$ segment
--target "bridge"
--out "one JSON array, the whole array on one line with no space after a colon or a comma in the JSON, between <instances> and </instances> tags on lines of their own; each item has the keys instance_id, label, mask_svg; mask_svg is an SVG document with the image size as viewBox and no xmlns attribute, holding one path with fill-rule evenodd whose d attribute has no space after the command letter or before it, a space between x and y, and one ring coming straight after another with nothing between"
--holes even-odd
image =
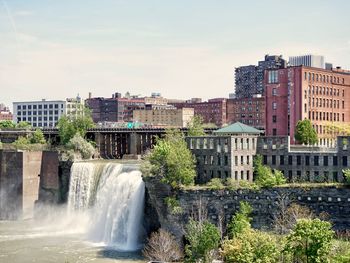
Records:
<instances>
[{"instance_id":1,"label":"bridge","mask_svg":"<svg viewBox=\"0 0 350 263\"><path fill-rule=\"evenodd\" d=\"M166 130L165 128L93 128L87 130L87 139L95 142L101 157L105 159L119 159L128 156L142 155L148 150L152 148L156 141L156 137L161 137L165 134ZM34 129L13 129L9 130L0 130L0 138L1 142L10 143L16 140L20 136L27 136L35 131ZM54 129L43 129L43 132L47 140L49 140L54 145L59 143L59 138L58 129L52 128ZM215 129L205 129L206 134L211 134ZM187 128L182 128L181 131L187 134Z\"/></svg>"}]
</instances>

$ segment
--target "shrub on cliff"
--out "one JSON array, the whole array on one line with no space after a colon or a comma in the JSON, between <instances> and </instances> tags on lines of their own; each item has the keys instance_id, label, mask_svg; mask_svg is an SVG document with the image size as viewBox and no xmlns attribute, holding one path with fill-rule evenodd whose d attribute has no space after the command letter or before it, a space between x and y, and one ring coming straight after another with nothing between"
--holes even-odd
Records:
<instances>
[{"instance_id":1,"label":"shrub on cliff","mask_svg":"<svg viewBox=\"0 0 350 263\"><path fill-rule=\"evenodd\" d=\"M44 135L42 131L43 130L37 129L36 129L34 133L31 135L29 139L31 144L45 144L46 142Z\"/></svg>"},{"instance_id":2,"label":"shrub on cliff","mask_svg":"<svg viewBox=\"0 0 350 263\"><path fill-rule=\"evenodd\" d=\"M207 184L207 186L211 189L216 190L223 189L224 187L224 186L221 179L219 178L214 178L210 180Z\"/></svg>"},{"instance_id":3,"label":"shrub on cliff","mask_svg":"<svg viewBox=\"0 0 350 263\"><path fill-rule=\"evenodd\" d=\"M221 238L219 229L211 223L207 221L196 221L191 218L189 222L186 226L186 232L185 237L188 243L185 247L185 252L186 256L185 261L188 262L211 262L212 258L211 256L213 251L217 249L220 243Z\"/></svg>"},{"instance_id":4,"label":"shrub on cliff","mask_svg":"<svg viewBox=\"0 0 350 263\"><path fill-rule=\"evenodd\" d=\"M191 152L187 147L183 134L177 130L168 130L164 138L158 139L156 144L149 154L146 158L147 165L144 164L142 171L154 175L158 175L162 177L164 182L175 188L179 187L182 185L191 185L194 183L194 179L196 175L195 168L195 159ZM146 171L145 167L149 168L149 171Z\"/></svg>"},{"instance_id":5,"label":"shrub on cliff","mask_svg":"<svg viewBox=\"0 0 350 263\"><path fill-rule=\"evenodd\" d=\"M285 183L286 181L282 172L276 169L272 171L270 167L263 165L262 161L262 157L261 155L257 155L254 159L254 170L255 176L254 178L255 182L258 186L265 187L272 187L276 185L280 185Z\"/></svg>"},{"instance_id":6,"label":"shrub on cliff","mask_svg":"<svg viewBox=\"0 0 350 263\"><path fill-rule=\"evenodd\" d=\"M175 239L173 235L163 229L159 229L157 232L153 232L147 242L142 252L144 256L148 259L152 261L173 262L180 262L183 257L183 253Z\"/></svg>"},{"instance_id":7,"label":"shrub on cliff","mask_svg":"<svg viewBox=\"0 0 350 263\"><path fill-rule=\"evenodd\" d=\"M242 233L251 229L251 225L250 223L252 219L250 215L252 212L252 208L248 202L242 201L240 203L240 208L238 212L233 216L229 224L228 225L228 235L231 239L232 238Z\"/></svg>"},{"instance_id":8,"label":"shrub on cliff","mask_svg":"<svg viewBox=\"0 0 350 263\"><path fill-rule=\"evenodd\" d=\"M95 149L92 144L87 141L78 133L76 133L74 137L70 139L66 146L68 150L72 150L75 152L80 154L83 159L90 159L93 155L95 153Z\"/></svg>"}]
</instances>

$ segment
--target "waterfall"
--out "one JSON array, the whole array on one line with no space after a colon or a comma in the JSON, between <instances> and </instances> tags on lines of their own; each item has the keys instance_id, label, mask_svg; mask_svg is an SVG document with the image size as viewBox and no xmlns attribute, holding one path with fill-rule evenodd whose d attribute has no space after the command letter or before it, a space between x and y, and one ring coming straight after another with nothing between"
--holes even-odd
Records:
<instances>
[{"instance_id":1,"label":"waterfall","mask_svg":"<svg viewBox=\"0 0 350 263\"><path fill-rule=\"evenodd\" d=\"M144 199L144 184L141 177L141 172L129 165L114 163L104 163L83 162L79 163L74 163L71 169L71 175L68 202L68 209L70 213L84 210L88 221L86 232L89 240L109 246L113 247L118 250L126 251L130 251L139 249L141 236Z\"/></svg>"}]
</instances>

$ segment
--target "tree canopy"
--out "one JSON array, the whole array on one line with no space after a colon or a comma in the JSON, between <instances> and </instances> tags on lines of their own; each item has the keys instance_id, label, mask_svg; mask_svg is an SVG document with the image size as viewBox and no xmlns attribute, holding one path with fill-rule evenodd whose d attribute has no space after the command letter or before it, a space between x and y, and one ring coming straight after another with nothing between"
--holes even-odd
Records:
<instances>
[{"instance_id":1,"label":"tree canopy","mask_svg":"<svg viewBox=\"0 0 350 263\"><path fill-rule=\"evenodd\" d=\"M188 124L188 131L187 135L190 136L204 136L205 134L203 126L203 120L201 116L195 115Z\"/></svg>"},{"instance_id":2,"label":"tree canopy","mask_svg":"<svg viewBox=\"0 0 350 263\"><path fill-rule=\"evenodd\" d=\"M316 144L318 140L318 138L317 134L315 130L312 126L311 121L307 119L303 120L299 120L296 127L295 135L295 139L302 144L310 145Z\"/></svg>"}]
</instances>

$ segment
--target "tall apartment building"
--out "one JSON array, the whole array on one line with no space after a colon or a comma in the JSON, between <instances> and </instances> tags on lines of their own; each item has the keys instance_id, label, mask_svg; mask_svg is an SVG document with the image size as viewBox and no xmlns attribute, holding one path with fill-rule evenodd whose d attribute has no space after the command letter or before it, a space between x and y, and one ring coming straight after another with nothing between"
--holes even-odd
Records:
<instances>
[{"instance_id":1,"label":"tall apartment building","mask_svg":"<svg viewBox=\"0 0 350 263\"><path fill-rule=\"evenodd\" d=\"M242 99L235 98L227 100L227 124L239 122L249 125L261 130L265 130L265 98L259 95L256 95L251 98L240 98Z\"/></svg>"},{"instance_id":2,"label":"tall apartment building","mask_svg":"<svg viewBox=\"0 0 350 263\"><path fill-rule=\"evenodd\" d=\"M30 123L33 127L44 128L51 128L56 126L61 116L65 115L75 117L83 113L83 106L81 98L77 97L78 98L71 98L64 100L59 100L49 101L44 99L40 101L16 102L13 103L14 114L13 115L13 119L16 124L22 121Z\"/></svg>"},{"instance_id":3,"label":"tall apartment building","mask_svg":"<svg viewBox=\"0 0 350 263\"><path fill-rule=\"evenodd\" d=\"M184 108L194 108L194 114L203 118L203 123L210 123L214 124L219 127L227 123L226 110L226 106L227 98L220 98L210 99L206 102L200 102L200 99L196 98L196 99L185 102L171 102L175 107L179 109Z\"/></svg>"},{"instance_id":4,"label":"tall apartment building","mask_svg":"<svg viewBox=\"0 0 350 263\"><path fill-rule=\"evenodd\" d=\"M252 65L246 66L242 66L235 69L235 94L236 98L247 98L252 97L257 94L264 95L264 71L267 69L274 69L285 68L287 63L281 56L272 55L272 56L266 54L264 60L258 62L258 66Z\"/></svg>"},{"instance_id":5,"label":"tall apartment building","mask_svg":"<svg viewBox=\"0 0 350 263\"><path fill-rule=\"evenodd\" d=\"M266 100L266 136L277 135L281 136L290 135L291 143L295 143L294 135L296 125L299 120L310 119L319 137L319 144L324 145L333 145L336 135L328 132L327 125L338 123L350 123L350 71L338 69L327 70L319 68L300 66L295 66L284 69L272 70L265 71L265 82L266 90L265 94Z\"/></svg>"},{"instance_id":6,"label":"tall apartment building","mask_svg":"<svg viewBox=\"0 0 350 263\"><path fill-rule=\"evenodd\" d=\"M301 65L309 67L322 68L323 68L324 70L325 66L324 56L314 55L310 55L312 54L308 55L296 56L289 57L289 65L292 66L301 66Z\"/></svg>"},{"instance_id":7,"label":"tall apartment building","mask_svg":"<svg viewBox=\"0 0 350 263\"><path fill-rule=\"evenodd\" d=\"M0 121L7 120L13 120L13 115L8 107L7 108L4 104L0 104Z\"/></svg>"},{"instance_id":8,"label":"tall apartment building","mask_svg":"<svg viewBox=\"0 0 350 263\"><path fill-rule=\"evenodd\" d=\"M188 123L190 122L194 115L194 108L169 109L163 108L164 109L156 108L157 109L134 110L133 113L133 121L138 122L149 125L153 127L165 127L180 128L187 127Z\"/></svg>"}]
</instances>

